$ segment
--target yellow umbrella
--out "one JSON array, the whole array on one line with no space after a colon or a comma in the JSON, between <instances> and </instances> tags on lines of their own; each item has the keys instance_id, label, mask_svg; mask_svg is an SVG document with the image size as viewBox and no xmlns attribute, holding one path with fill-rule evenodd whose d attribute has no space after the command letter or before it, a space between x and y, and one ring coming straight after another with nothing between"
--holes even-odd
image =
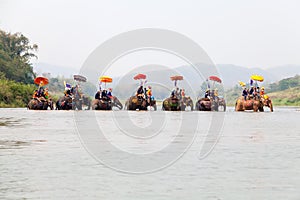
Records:
<instances>
[{"instance_id":1,"label":"yellow umbrella","mask_svg":"<svg viewBox=\"0 0 300 200\"><path fill-rule=\"evenodd\" d=\"M246 83L245 83L241 81L239 81L239 83L242 87L246 86Z\"/></svg>"},{"instance_id":2,"label":"yellow umbrella","mask_svg":"<svg viewBox=\"0 0 300 200\"><path fill-rule=\"evenodd\" d=\"M264 81L264 77L259 75L252 75L251 78L252 80L262 82Z\"/></svg>"}]
</instances>

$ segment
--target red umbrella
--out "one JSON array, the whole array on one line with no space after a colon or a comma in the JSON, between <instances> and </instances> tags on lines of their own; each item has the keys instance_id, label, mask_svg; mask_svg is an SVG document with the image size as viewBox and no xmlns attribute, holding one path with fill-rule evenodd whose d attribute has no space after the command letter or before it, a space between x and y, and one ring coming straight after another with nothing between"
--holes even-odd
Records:
<instances>
[{"instance_id":1,"label":"red umbrella","mask_svg":"<svg viewBox=\"0 0 300 200\"><path fill-rule=\"evenodd\" d=\"M219 77L215 76L211 76L210 75L209 80L215 81L221 83L222 81Z\"/></svg>"},{"instance_id":2,"label":"red umbrella","mask_svg":"<svg viewBox=\"0 0 300 200\"><path fill-rule=\"evenodd\" d=\"M136 74L138 75L134 76L134 80L137 80L146 79L146 75L144 74Z\"/></svg>"},{"instance_id":3,"label":"red umbrella","mask_svg":"<svg viewBox=\"0 0 300 200\"><path fill-rule=\"evenodd\" d=\"M44 77L37 77L34 79L34 83L36 83L38 85L43 86L48 84L49 82L48 78Z\"/></svg>"},{"instance_id":4,"label":"red umbrella","mask_svg":"<svg viewBox=\"0 0 300 200\"><path fill-rule=\"evenodd\" d=\"M172 81L183 80L183 76L175 75L177 76L172 76L170 77Z\"/></svg>"}]
</instances>

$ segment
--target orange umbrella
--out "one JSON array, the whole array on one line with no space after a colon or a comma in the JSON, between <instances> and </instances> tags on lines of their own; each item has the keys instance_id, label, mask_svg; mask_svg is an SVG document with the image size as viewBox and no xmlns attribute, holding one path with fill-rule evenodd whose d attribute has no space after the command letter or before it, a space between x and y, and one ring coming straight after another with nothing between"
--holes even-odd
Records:
<instances>
[{"instance_id":1,"label":"orange umbrella","mask_svg":"<svg viewBox=\"0 0 300 200\"><path fill-rule=\"evenodd\" d=\"M183 76L175 75L177 76L171 76L170 78L172 81L183 80Z\"/></svg>"},{"instance_id":2,"label":"orange umbrella","mask_svg":"<svg viewBox=\"0 0 300 200\"><path fill-rule=\"evenodd\" d=\"M37 77L34 79L34 83L35 83L40 86L43 86L48 84L49 82L48 78L44 77L43 77L39 76L41 77Z\"/></svg>"},{"instance_id":3,"label":"orange umbrella","mask_svg":"<svg viewBox=\"0 0 300 200\"><path fill-rule=\"evenodd\" d=\"M102 82L107 83L111 83L112 82L112 78L108 76L102 76L98 79Z\"/></svg>"}]
</instances>

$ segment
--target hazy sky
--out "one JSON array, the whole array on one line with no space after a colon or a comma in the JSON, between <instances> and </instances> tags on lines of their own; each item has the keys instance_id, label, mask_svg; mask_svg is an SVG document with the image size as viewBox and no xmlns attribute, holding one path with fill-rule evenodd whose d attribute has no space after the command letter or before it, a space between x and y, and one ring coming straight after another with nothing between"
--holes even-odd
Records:
<instances>
[{"instance_id":1,"label":"hazy sky","mask_svg":"<svg viewBox=\"0 0 300 200\"><path fill-rule=\"evenodd\" d=\"M38 61L53 64L79 68L91 52L100 44L113 36L129 30L141 28L163 28L179 32L187 36L201 45L216 64L234 64L249 67L255 67L266 68L286 64L300 64L300 0L283 0L279 1L273 0L188 0L182 1L170 0L124 0L94 1L28 0L0 0L0 28L6 31L15 32L21 32L33 42L39 45Z\"/></svg>"}]
</instances>

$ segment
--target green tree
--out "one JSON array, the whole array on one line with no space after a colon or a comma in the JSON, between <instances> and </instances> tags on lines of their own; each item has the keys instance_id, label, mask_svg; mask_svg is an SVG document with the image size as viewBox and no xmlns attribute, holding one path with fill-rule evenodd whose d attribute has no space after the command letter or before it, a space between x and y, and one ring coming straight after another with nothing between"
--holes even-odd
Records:
<instances>
[{"instance_id":1,"label":"green tree","mask_svg":"<svg viewBox=\"0 0 300 200\"><path fill-rule=\"evenodd\" d=\"M31 45L28 38L23 35L24 34L18 33L13 34L4 32L5 31L0 30L0 71L4 74L7 79L13 80L19 82L28 83L32 83L35 75L30 62L32 58L38 57L33 53L37 51L38 47L36 44Z\"/></svg>"}]
</instances>

